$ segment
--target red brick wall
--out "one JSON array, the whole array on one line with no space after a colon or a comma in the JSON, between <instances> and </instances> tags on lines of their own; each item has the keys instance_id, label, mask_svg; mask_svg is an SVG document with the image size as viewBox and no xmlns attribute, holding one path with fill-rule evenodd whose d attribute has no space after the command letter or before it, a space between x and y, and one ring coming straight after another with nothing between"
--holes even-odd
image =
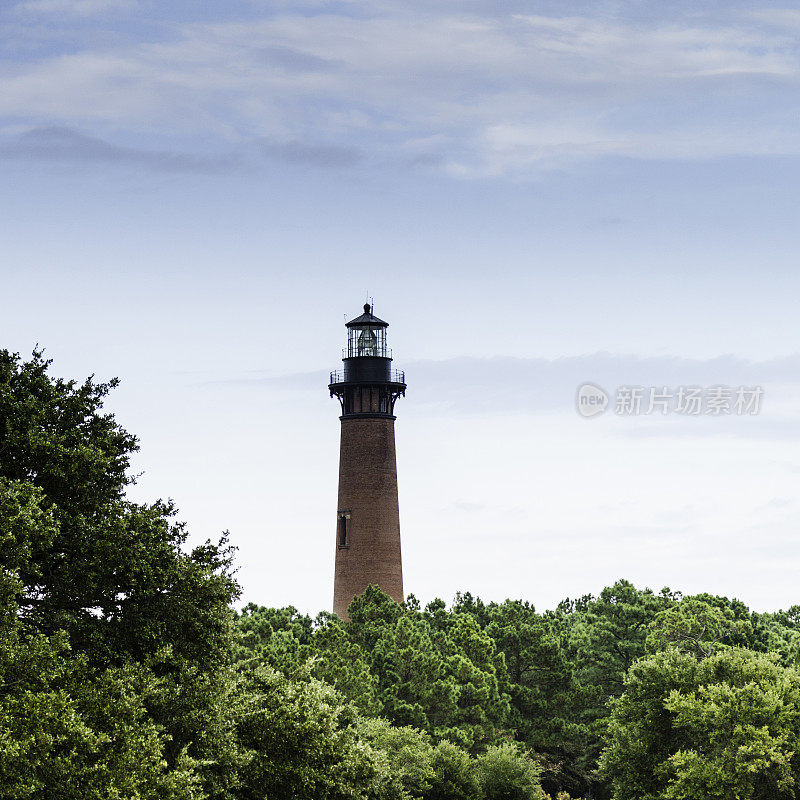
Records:
<instances>
[{"instance_id":1,"label":"red brick wall","mask_svg":"<svg viewBox=\"0 0 800 800\"><path fill-rule=\"evenodd\" d=\"M336 543L334 594L333 612L346 620L346 610L353 598L362 593L369 584L376 584L400 603L404 598L403 591L394 428L394 419L376 417L342 419L341 434L338 511L348 510L348 547L342 548Z\"/></svg>"}]
</instances>

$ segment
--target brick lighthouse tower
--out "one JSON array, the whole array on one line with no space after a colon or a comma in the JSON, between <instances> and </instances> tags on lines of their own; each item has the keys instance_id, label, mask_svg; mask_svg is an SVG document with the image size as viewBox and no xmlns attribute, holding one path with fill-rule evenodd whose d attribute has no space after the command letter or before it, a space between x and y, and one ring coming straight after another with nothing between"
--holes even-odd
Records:
<instances>
[{"instance_id":1,"label":"brick lighthouse tower","mask_svg":"<svg viewBox=\"0 0 800 800\"><path fill-rule=\"evenodd\" d=\"M387 323L374 316L370 304L365 304L363 314L346 323L347 346L343 353L343 370L331 372L329 390L341 403L341 432L333 612L345 620L350 602L371 584L376 584L396 601L403 602L403 591L394 425L394 404L398 397L405 394L404 372L391 369L392 357L386 338Z\"/></svg>"}]
</instances>

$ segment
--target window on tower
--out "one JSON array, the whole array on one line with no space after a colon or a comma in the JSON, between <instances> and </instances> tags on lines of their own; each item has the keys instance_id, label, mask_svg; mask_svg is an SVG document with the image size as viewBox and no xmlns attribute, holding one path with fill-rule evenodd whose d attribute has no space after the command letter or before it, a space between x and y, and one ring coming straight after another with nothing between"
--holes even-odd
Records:
<instances>
[{"instance_id":1,"label":"window on tower","mask_svg":"<svg viewBox=\"0 0 800 800\"><path fill-rule=\"evenodd\" d=\"M345 510L338 513L337 526L337 544L338 548L348 548L350 544L349 539L349 524L350 514L349 510Z\"/></svg>"}]
</instances>

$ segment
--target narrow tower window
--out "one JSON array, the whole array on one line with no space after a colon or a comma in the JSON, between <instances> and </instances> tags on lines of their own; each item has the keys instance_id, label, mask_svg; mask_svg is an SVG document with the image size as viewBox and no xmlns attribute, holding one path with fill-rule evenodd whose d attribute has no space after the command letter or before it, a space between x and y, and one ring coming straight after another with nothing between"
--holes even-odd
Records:
<instances>
[{"instance_id":1,"label":"narrow tower window","mask_svg":"<svg viewBox=\"0 0 800 800\"><path fill-rule=\"evenodd\" d=\"M338 517L337 534L337 544L339 548L349 548L349 524L350 514L349 510L339 511Z\"/></svg>"}]
</instances>

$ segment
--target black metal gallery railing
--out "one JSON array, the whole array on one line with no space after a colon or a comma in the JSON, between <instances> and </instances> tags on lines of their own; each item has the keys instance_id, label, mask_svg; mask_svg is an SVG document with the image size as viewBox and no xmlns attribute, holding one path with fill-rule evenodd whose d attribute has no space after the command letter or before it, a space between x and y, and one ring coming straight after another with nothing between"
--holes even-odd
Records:
<instances>
[{"instance_id":1,"label":"black metal gallery railing","mask_svg":"<svg viewBox=\"0 0 800 800\"><path fill-rule=\"evenodd\" d=\"M388 382L393 383L404 384L405 382L404 370L391 369L389 372ZM330 384L346 383L344 370L335 370L330 373Z\"/></svg>"}]
</instances>

